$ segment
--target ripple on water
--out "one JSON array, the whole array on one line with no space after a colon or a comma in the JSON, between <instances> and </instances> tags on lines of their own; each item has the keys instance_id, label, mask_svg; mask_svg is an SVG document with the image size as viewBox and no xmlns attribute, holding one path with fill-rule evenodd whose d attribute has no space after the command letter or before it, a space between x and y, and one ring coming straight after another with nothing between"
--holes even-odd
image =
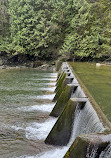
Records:
<instances>
[{"instance_id":1,"label":"ripple on water","mask_svg":"<svg viewBox=\"0 0 111 158\"><path fill-rule=\"evenodd\" d=\"M69 147L65 146L65 147L58 148L45 152L42 153L37 155L30 156L26 155L18 157L19 158L63 158Z\"/></svg>"},{"instance_id":2,"label":"ripple on water","mask_svg":"<svg viewBox=\"0 0 111 158\"><path fill-rule=\"evenodd\" d=\"M34 70L30 70L28 69L26 70L18 70L4 71L4 72L0 78L0 114L0 130L1 134L0 139L2 139L0 145L0 158L9 158L26 157L28 157L24 155L36 155L40 153L42 153L47 150L48 151L55 147L50 147L44 143L43 139L45 139L56 121L56 119L51 118L47 120L46 119L49 118L48 114L53 108L55 104L56 103L50 103L53 98L55 94L49 94L45 95L45 91L54 92L55 88L57 73L53 74L53 73L41 73ZM42 121L46 120L45 122ZM31 156L34 157L36 156Z\"/></svg>"},{"instance_id":3,"label":"ripple on water","mask_svg":"<svg viewBox=\"0 0 111 158\"><path fill-rule=\"evenodd\" d=\"M28 125L30 126L26 127L26 138L29 139L35 139L33 140L37 139L42 140L40 139L45 139L49 133L55 123L57 119L58 118L51 118L42 123L39 123L35 122Z\"/></svg>"},{"instance_id":4,"label":"ripple on water","mask_svg":"<svg viewBox=\"0 0 111 158\"><path fill-rule=\"evenodd\" d=\"M50 94L48 95L41 95L36 97L36 99L37 99L46 100L44 99L48 100L52 100L54 98L55 94Z\"/></svg>"},{"instance_id":5,"label":"ripple on water","mask_svg":"<svg viewBox=\"0 0 111 158\"><path fill-rule=\"evenodd\" d=\"M56 87L47 87L45 88L38 88L38 90L45 91L54 92L54 91Z\"/></svg>"},{"instance_id":6,"label":"ripple on water","mask_svg":"<svg viewBox=\"0 0 111 158\"><path fill-rule=\"evenodd\" d=\"M25 107L27 106L19 108L18 109L18 110L26 112L37 111L50 112L51 112L55 104L55 103L46 104L48 103L44 104L37 105L29 106Z\"/></svg>"}]
</instances>

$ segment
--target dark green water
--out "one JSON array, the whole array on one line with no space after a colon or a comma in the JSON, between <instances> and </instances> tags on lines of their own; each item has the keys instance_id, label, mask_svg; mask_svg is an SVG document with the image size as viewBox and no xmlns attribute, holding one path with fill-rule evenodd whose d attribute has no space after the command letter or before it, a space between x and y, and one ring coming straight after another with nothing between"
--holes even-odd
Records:
<instances>
[{"instance_id":1,"label":"dark green water","mask_svg":"<svg viewBox=\"0 0 111 158\"><path fill-rule=\"evenodd\" d=\"M89 91L101 108L104 113L105 113L107 117L111 122L111 66L104 66L96 67L96 64L92 63L70 63L76 73L86 86Z\"/></svg>"},{"instance_id":2,"label":"dark green water","mask_svg":"<svg viewBox=\"0 0 111 158\"><path fill-rule=\"evenodd\" d=\"M47 89L49 86L53 88L54 84L55 77L52 73L44 72L38 72L37 70L31 69L19 69L13 70L15 69L11 70L0 70L0 158L12 158L18 157L22 155L34 155L41 152L45 150L50 147L45 145L43 141L38 139L34 139L29 137L29 140L26 136L26 132L25 130L27 126L34 122L44 122L44 120L48 119L49 115L49 113L47 112L43 112L35 110L25 110L35 105L42 105L48 103L50 103L50 100L46 99L46 100L37 99L37 96L41 96L45 95L47 90L42 90L40 89L46 88ZM49 84L50 80L51 77L52 79L52 84L53 85Z\"/></svg>"}]
</instances>

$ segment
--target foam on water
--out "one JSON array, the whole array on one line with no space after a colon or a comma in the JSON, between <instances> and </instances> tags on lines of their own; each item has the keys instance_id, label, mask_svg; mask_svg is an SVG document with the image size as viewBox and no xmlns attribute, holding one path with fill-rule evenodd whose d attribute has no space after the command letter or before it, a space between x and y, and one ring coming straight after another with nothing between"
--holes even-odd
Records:
<instances>
[{"instance_id":1,"label":"foam on water","mask_svg":"<svg viewBox=\"0 0 111 158\"><path fill-rule=\"evenodd\" d=\"M81 110L78 103L77 107L76 105L76 108L74 122L74 128L75 126L73 133L74 133L73 137L75 138L79 135L81 134L96 133L100 133L104 131L105 129L99 119L96 112L95 111L89 102L88 101L85 105L85 107Z\"/></svg>"},{"instance_id":2,"label":"foam on water","mask_svg":"<svg viewBox=\"0 0 111 158\"><path fill-rule=\"evenodd\" d=\"M21 127L14 125L16 126L12 126L11 128L17 131L19 130L23 130L25 129Z\"/></svg>"},{"instance_id":3,"label":"foam on water","mask_svg":"<svg viewBox=\"0 0 111 158\"><path fill-rule=\"evenodd\" d=\"M61 148L56 148L55 150L51 150L45 153L40 154L35 156L36 157L31 157L34 158L58 158L56 157L61 158L63 158L69 147L66 146ZM28 156L27 158L29 158Z\"/></svg>"},{"instance_id":4,"label":"foam on water","mask_svg":"<svg viewBox=\"0 0 111 158\"><path fill-rule=\"evenodd\" d=\"M45 78L50 77L51 78L52 77L57 78L57 74L59 73L46 73L48 74L44 75Z\"/></svg>"},{"instance_id":5,"label":"foam on water","mask_svg":"<svg viewBox=\"0 0 111 158\"><path fill-rule=\"evenodd\" d=\"M51 77L56 77L57 78L58 73L51 73Z\"/></svg>"},{"instance_id":6,"label":"foam on water","mask_svg":"<svg viewBox=\"0 0 111 158\"><path fill-rule=\"evenodd\" d=\"M43 104L30 106L18 108L18 110L26 112L39 111L47 112L51 112L55 104L56 103L49 103L51 104L45 103L47 104Z\"/></svg>"},{"instance_id":7,"label":"foam on water","mask_svg":"<svg viewBox=\"0 0 111 158\"><path fill-rule=\"evenodd\" d=\"M86 158L95 158L97 153L98 147L98 145L94 144L92 148L92 144L89 144L87 148L87 151Z\"/></svg>"},{"instance_id":8,"label":"foam on water","mask_svg":"<svg viewBox=\"0 0 111 158\"><path fill-rule=\"evenodd\" d=\"M77 136L84 133L88 133L99 132L97 133L104 131L104 128L97 115L95 111L91 105L87 103L86 103L84 108L82 109L81 110L79 104L77 105L75 113L74 123L71 136L69 142L66 146L54 149L40 154L33 156L25 156L25 158L59 158L63 158L65 154L72 144ZM29 131L26 133L27 135L26 137L29 139L45 139L49 133L55 122L55 120L52 124L52 117L50 120L46 121L46 122L41 124L39 123L35 123L29 126L26 131ZM94 146L94 150L93 148L92 151L90 155L89 156L87 151L87 158L95 158L95 155L98 148L97 146ZM99 157L102 158L107 158L105 157Z\"/></svg>"},{"instance_id":9,"label":"foam on water","mask_svg":"<svg viewBox=\"0 0 111 158\"><path fill-rule=\"evenodd\" d=\"M56 85L56 82L50 82L48 83L41 83L41 85L45 85L54 86Z\"/></svg>"},{"instance_id":10,"label":"foam on water","mask_svg":"<svg viewBox=\"0 0 111 158\"><path fill-rule=\"evenodd\" d=\"M104 151L102 151L99 157L100 158L111 158L111 142L106 148Z\"/></svg>"},{"instance_id":11,"label":"foam on water","mask_svg":"<svg viewBox=\"0 0 111 158\"><path fill-rule=\"evenodd\" d=\"M46 95L41 95L36 97L36 99L40 99L45 100L45 99L52 100L54 98L55 94L50 94Z\"/></svg>"},{"instance_id":12,"label":"foam on water","mask_svg":"<svg viewBox=\"0 0 111 158\"><path fill-rule=\"evenodd\" d=\"M45 91L54 92L54 91L56 87L46 87L44 88L38 88L38 90Z\"/></svg>"},{"instance_id":13,"label":"foam on water","mask_svg":"<svg viewBox=\"0 0 111 158\"><path fill-rule=\"evenodd\" d=\"M37 139L42 140L40 139L45 139L51 130L57 119L58 118L51 118L45 121L46 122L40 123L35 122L33 123L28 125L30 126L26 127L26 138L28 139L32 139L36 140Z\"/></svg>"},{"instance_id":14,"label":"foam on water","mask_svg":"<svg viewBox=\"0 0 111 158\"><path fill-rule=\"evenodd\" d=\"M39 78L35 79L31 79L31 80L36 81L56 81L56 78Z\"/></svg>"},{"instance_id":15,"label":"foam on water","mask_svg":"<svg viewBox=\"0 0 111 158\"><path fill-rule=\"evenodd\" d=\"M64 154L67 152L68 148L67 146L60 148L56 148L56 149L45 152L37 155L32 156L28 156L26 155L18 157L19 158L63 158Z\"/></svg>"}]
</instances>

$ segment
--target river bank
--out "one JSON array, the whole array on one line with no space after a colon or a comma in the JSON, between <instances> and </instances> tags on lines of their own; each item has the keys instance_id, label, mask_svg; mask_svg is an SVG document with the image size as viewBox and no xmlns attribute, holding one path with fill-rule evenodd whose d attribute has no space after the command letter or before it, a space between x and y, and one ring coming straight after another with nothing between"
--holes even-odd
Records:
<instances>
[{"instance_id":1,"label":"river bank","mask_svg":"<svg viewBox=\"0 0 111 158\"><path fill-rule=\"evenodd\" d=\"M39 60L38 58L33 56L27 55L19 55L12 57L13 58L6 56L8 55L0 55L0 70L3 69L11 69L26 68L34 68L39 70L52 71L53 71L55 65L55 61L52 60L52 61Z\"/></svg>"}]
</instances>

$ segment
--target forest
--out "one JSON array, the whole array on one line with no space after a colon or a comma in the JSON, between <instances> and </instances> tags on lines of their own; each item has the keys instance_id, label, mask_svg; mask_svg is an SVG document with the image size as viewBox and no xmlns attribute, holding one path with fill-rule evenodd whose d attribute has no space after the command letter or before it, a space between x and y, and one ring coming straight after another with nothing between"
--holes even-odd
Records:
<instances>
[{"instance_id":1,"label":"forest","mask_svg":"<svg viewBox=\"0 0 111 158\"><path fill-rule=\"evenodd\" d=\"M4 54L10 57L18 55L28 55L36 57L41 60L54 60L58 58L58 57L62 57L68 59L86 60L90 61L95 60L100 60L111 61L111 0L1 0L0 3L0 54Z\"/></svg>"}]
</instances>

